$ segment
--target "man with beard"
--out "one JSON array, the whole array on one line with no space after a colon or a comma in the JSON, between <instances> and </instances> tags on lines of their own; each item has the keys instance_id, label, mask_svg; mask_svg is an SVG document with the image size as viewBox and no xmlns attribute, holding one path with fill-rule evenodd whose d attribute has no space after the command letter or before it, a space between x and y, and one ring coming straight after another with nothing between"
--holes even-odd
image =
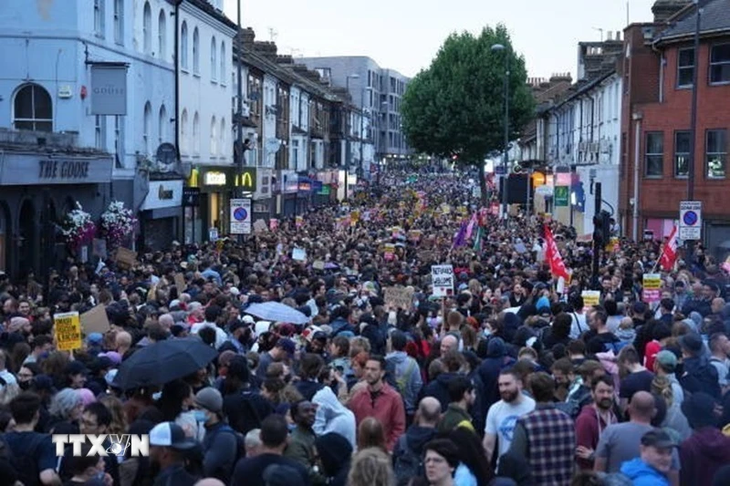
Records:
<instances>
[{"instance_id":1,"label":"man with beard","mask_svg":"<svg viewBox=\"0 0 730 486\"><path fill-rule=\"evenodd\" d=\"M536 404L533 399L522 393L523 385L520 375L512 367L501 371L498 380L498 384L501 400L492 405L487 414L485 432L483 442L487 459L491 460L495 447L495 443L499 436L499 445L498 456L505 454L510 448L512 442L515 426L519 418L534 410Z\"/></svg>"},{"instance_id":2,"label":"man with beard","mask_svg":"<svg viewBox=\"0 0 730 486\"><path fill-rule=\"evenodd\" d=\"M615 405L614 394L614 384L612 378L604 375L593 380L591 384L591 393L594 403L584 406L575 423L577 448L576 453L578 466L583 470L593 470L595 451L602 433L607 426L619 422L613 410Z\"/></svg>"}]
</instances>

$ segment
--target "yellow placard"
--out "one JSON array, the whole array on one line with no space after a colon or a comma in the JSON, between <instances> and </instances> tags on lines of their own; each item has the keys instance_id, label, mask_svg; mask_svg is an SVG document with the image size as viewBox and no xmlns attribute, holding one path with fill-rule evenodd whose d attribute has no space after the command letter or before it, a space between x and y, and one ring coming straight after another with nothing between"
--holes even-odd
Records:
<instances>
[{"instance_id":1,"label":"yellow placard","mask_svg":"<svg viewBox=\"0 0 730 486\"><path fill-rule=\"evenodd\" d=\"M583 299L585 307L591 307L597 305L599 305L600 301L600 291L582 291L581 295Z\"/></svg>"},{"instance_id":2,"label":"yellow placard","mask_svg":"<svg viewBox=\"0 0 730 486\"><path fill-rule=\"evenodd\" d=\"M54 328L57 345L57 349L63 351L73 351L82 347L82 338L80 316L78 312L68 312L54 315Z\"/></svg>"},{"instance_id":3,"label":"yellow placard","mask_svg":"<svg viewBox=\"0 0 730 486\"><path fill-rule=\"evenodd\" d=\"M646 290L661 290L661 274L652 273L650 274L643 274L643 288Z\"/></svg>"}]
</instances>

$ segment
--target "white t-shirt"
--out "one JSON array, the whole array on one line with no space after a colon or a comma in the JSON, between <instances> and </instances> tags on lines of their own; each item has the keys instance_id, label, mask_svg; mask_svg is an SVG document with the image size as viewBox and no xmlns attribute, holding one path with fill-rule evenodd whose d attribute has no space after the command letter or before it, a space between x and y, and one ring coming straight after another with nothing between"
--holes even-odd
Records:
<instances>
[{"instance_id":1,"label":"white t-shirt","mask_svg":"<svg viewBox=\"0 0 730 486\"><path fill-rule=\"evenodd\" d=\"M507 452L510 448L517 419L530 412L535 409L535 401L531 398L523 394L520 399L520 403L516 404L511 404L501 400L493 404L489 409L486 420L485 433L490 434L497 435L498 441L498 451L500 456Z\"/></svg>"},{"instance_id":2,"label":"white t-shirt","mask_svg":"<svg viewBox=\"0 0 730 486\"><path fill-rule=\"evenodd\" d=\"M582 313L579 314L575 312L570 313L571 317L571 329L569 335L570 339L578 339L582 333L586 332L590 329L587 323L586 315Z\"/></svg>"}]
</instances>

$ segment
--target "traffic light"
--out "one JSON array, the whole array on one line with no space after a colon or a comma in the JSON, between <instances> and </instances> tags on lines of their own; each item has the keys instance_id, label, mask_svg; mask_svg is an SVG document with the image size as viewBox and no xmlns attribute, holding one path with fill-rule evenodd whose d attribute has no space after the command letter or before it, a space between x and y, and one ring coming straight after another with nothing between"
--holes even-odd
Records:
<instances>
[{"instance_id":1,"label":"traffic light","mask_svg":"<svg viewBox=\"0 0 730 486\"><path fill-rule=\"evenodd\" d=\"M610 222L611 216L607 211L603 210L593 218L594 227L593 240L604 247L610 243L611 231L611 224Z\"/></svg>"}]
</instances>

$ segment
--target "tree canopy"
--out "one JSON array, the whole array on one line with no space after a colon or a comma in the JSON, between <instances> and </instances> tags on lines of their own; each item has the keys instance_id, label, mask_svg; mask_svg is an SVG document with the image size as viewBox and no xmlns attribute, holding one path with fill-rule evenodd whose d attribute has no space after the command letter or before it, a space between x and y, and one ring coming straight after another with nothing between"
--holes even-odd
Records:
<instances>
[{"instance_id":1,"label":"tree canopy","mask_svg":"<svg viewBox=\"0 0 730 486\"><path fill-rule=\"evenodd\" d=\"M534 101L527 83L527 74L523 57L513 50L507 28L500 23L496 28L485 27L477 37L468 32L451 34L445 41L428 69L421 71L409 84L402 101L403 128L410 146L419 151L442 157L457 155L460 162L483 167L483 159L490 153L504 148L504 92L505 56L509 56L509 83L510 139L514 140L534 113ZM492 51L493 44L501 44L507 48L501 51Z\"/></svg>"}]
</instances>

